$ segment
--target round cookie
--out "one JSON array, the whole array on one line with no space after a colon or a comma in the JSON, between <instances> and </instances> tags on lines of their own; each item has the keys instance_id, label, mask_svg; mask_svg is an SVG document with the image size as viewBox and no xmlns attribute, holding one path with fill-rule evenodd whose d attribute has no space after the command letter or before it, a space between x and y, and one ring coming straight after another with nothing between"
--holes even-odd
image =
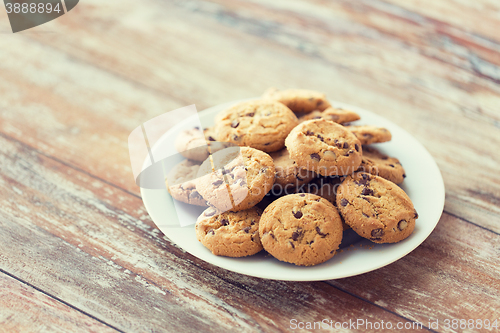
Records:
<instances>
[{"instance_id":1,"label":"round cookie","mask_svg":"<svg viewBox=\"0 0 500 333\"><path fill-rule=\"evenodd\" d=\"M316 119L323 119L332 121L341 124L350 122L355 121L360 119L360 116L356 113L349 110L345 110L341 108L328 107L325 111L314 111L303 116L299 117L299 123L307 120Z\"/></svg>"},{"instance_id":2,"label":"round cookie","mask_svg":"<svg viewBox=\"0 0 500 333\"><path fill-rule=\"evenodd\" d=\"M399 186L383 178L365 173L355 173L357 174L347 176L337 191L337 206L346 223L359 235L376 243L393 243L398 242L406 238L413 232L415 225L415 221L418 215L409 197Z\"/></svg>"},{"instance_id":3,"label":"round cookie","mask_svg":"<svg viewBox=\"0 0 500 333\"><path fill-rule=\"evenodd\" d=\"M372 147L367 146L363 146L363 151L362 162L358 170L382 177L383 178L391 181L397 184L401 184L406 176L405 171L398 159L390 157L382 153L376 149Z\"/></svg>"},{"instance_id":4,"label":"round cookie","mask_svg":"<svg viewBox=\"0 0 500 333\"><path fill-rule=\"evenodd\" d=\"M292 111L281 103L270 100L256 100L239 103L219 114L215 129L218 141L230 142L236 145L252 147L267 152L273 152L283 148L285 139L288 134L298 123L298 119Z\"/></svg>"},{"instance_id":5,"label":"round cookie","mask_svg":"<svg viewBox=\"0 0 500 333\"><path fill-rule=\"evenodd\" d=\"M263 248L260 240L259 231L259 222L261 215L261 210L256 207L237 212L227 212L217 215L214 208L209 208L202 213L198 218L195 227L197 239L215 255L221 256L238 257L250 256L259 252Z\"/></svg>"},{"instance_id":6,"label":"round cookie","mask_svg":"<svg viewBox=\"0 0 500 333\"><path fill-rule=\"evenodd\" d=\"M359 166L362 158L362 147L358 139L349 131L344 126L322 119L304 121L292 130L286 139L285 144L290 154L290 158L294 160L298 166L318 173L323 176L344 175L355 172Z\"/></svg>"},{"instance_id":7,"label":"round cookie","mask_svg":"<svg viewBox=\"0 0 500 333\"><path fill-rule=\"evenodd\" d=\"M268 99L277 101L285 105L294 112L303 113L308 113L316 110L323 111L331 105L326 98L325 94L310 90L299 89L279 90L275 88L271 88L266 91L262 97L264 99Z\"/></svg>"},{"instance_id":8,"label":"round cookie","mask_svg":"<svg viewBox=\"0 0 500 333\"><path fill-rule=\"evenodd\" d=\"M276 177L273 192L282 192L288 194L293 193L297 187L299 187L307 183L315 177L314 172L298 167L295 161L289 158L289 154L286 148L281 150L270 154L270 155L274 163L276 171Z\"/></svg>"},{"instance_id":9,"label":"round cookie","mask_svg":"<svg viewBox=\"0 0 500 333\"><path fill-rule=\"evenodd\" d=\"M199 193L196 189L196 179L200 164L196 162L188 160L184 160L173 168L166 177L166 185L169 192L173 198L179 201L194 205L203 206L207 206L207 202Z\"/></svg>"},{"instance_id":10,"label":"round cookie","mask_svg":"<svg viewBox=\"0 0 500 333\"><path fill-rule=\"evenodd\" d=\"M333 257L341 242L343 230L341 220L336 208L325 199L315 195L302 193L283 196L272 203L264 210L259 225L259 232L264 249L279 260L303 266L309 266L322 263Z\"/></svg>"},{"instance_id":11,"label":"round cookie","mask_svg":"<svg viewBox=\"0 0 500 333\"><path fill-rule=\"evenodd\" d=\"M198 191L209 204L221 211L238 211L247 209L256 205L271 189L274 183L275 175L275 169L273 161L269 155L259 150L248 147L231 147L222 150L215 153L201 165L198 174L199 179L196 183L196 187Z\"/></svg>"},{"instance_id":12,"label":"round cookie","mask_svg":"<svg viewBox=\"0 0 500 333\"><path fill-rule=\"evenodd\" d=\"M359 126L346 126L346 128L352 132L360 141L362 145L366 145L374 143L380 143L390 141L392 137L391 133L387 129L368 125L363 125Z\"/></svg>"}]
</instances>

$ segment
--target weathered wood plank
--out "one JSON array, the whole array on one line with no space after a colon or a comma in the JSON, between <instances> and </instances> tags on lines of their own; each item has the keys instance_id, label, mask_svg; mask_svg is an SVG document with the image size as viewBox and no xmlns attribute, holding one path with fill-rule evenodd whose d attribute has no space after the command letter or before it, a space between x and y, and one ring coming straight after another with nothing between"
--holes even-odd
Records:
<instances>
[{"instance_id":1,"label":"weathered wood plank","mask_svg":"<svg viewBox=\"0 0 500 333\"><path fill-rule=\"evenodd\" d=\"M36 332L96 332L116 332L118 331L86 315L11 277L0 272L0 330L3 332L19 333Z\"/></svg>"},{"instance_id":2,"label":"weathered wood plank","mask_svg":"<svg viewBox=\"0 0 500 333\"><path fill-rule=\"evenodd\" d=\"M492 153L499 144L500 115L497 106L500 102L500 86L465 66L470 57L457 51L459 47L469 47L474 40L452 48L445 39L433 40L439 34L437 22L427 21L418 25L399 14L364 3L354 5L346 1L323 3L277 1L267 5L263 2L221 1L214 3L199 1L169 3L151 2L144 6L133 2L108 3L105 11L94 0L78 5L74 15L67 15L49 24L46 28L70 31L72 35L24 33L15 39L2 39L1 71L4 79L0 85L0 91L5 98L0 101L0 130L68 163L130 191L138 193L131 175L126 144L128 133L138 124L164 111L195 102L201 108L230 100L259 94L270 85L285 87L306 87L325 91L329 97L365 107L393 120L416 136L436 158L443 172L447 189L446 210L498 232L500 228L493 220L500 212L500 180L496 169L500 158ZM106 34L99 34L104 22L114 22L114 28ZM241 67L241 61L250 53L253 59ZM54 82L67 82L63 88L54 89ZM120 22L109 13L124 14ZM499 54L492 45L488 50L493 56ZM395 24L394 15L402 16Z\"/></svg>"},{"instance_id":3,"label":"weathered wood plank","mask_svg":"<svg viewBox=\"0 0 500 333\"><path fill-rule=\"evenodd\" d=\"M178 330L229 331L235 329L243 331L275 331L289 328L291 319L307 321L363 319L372 321L381 320L396 322L406 320L323 283L298 283L270 281L247 277L216 268L185 253L169 243L144 214L141 199L32 151L25 146L0 137L0 231L3 237L0 246L0 268L81 310L121 330L169 331ZM111 204L109 200L129 209L130 214Z\"/></svg>"},{"instance_id":4,"label":"weathered wood plank","mask_svg":"<svg viewBox=\"0 0 500 333\"><path fill-rule=\"evenodd\" d=\"M428 322L438 320L440 324L438 332L463 331L461 330L444 330L445 319L480 319L497 320L500 325L500 258L500 235L489 232L445 214L432 234L423 244L403 259L396 262L385 268L355 277L328 282L352 293L410 319L424 323L429 327Z\"/></svg>"}]
</instances>

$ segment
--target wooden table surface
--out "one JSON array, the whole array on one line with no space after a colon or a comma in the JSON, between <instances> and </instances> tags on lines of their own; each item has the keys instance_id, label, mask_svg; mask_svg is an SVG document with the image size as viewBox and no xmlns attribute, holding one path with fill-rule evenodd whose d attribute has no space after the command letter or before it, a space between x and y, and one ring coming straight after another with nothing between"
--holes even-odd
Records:
<instances>
[{"instance_id":1,"label":"wooden table surface","mask_svg":"<svg viewBox=\"0 0 500 333\"><path fill-rule=\"evenodd\" d=\"M490 331L469 320L500 320L500 2L496 0L332 0L231 0L109 0L83 0L71 13L37 28L12 35L5 11L0 9L0 332L200 332L272 332L293 330L292 320L304 323L322 320L421 323L424 327L401 331ZM433 156L441 170L446 188L446 202L441 220L429 238L409 255L383 268L351 278L309 283L271 281L235 274L202 261L176 247L155 226L146 211L132 175L126 138L135 127L159 114L194 103L199 110L228 101L260 95L269 86L315 89L326 93L329 98L363 107L390 119L417 138ZM468 319L468 327L451 327L453 319ZM346 328L341 331L386 331Z\"/></svg>"}]
</instances>

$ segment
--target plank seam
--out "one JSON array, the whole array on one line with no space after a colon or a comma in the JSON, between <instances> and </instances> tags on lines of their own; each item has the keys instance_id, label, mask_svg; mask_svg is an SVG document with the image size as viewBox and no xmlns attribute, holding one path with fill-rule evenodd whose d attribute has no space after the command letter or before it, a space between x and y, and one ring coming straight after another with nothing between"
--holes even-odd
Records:
<instances>
[{"instance_id":1,"label":"plank seam","mask_svg":"<svg viewBox=\"0 0 500 333\"><path fill-rule=\"evenodd\" d=\"M413 323L417 323L416 321L412 320L401 315L393 311L383 307L379 305L353 293L336 286L330 282L326 281L323 282L331 286L356 298L366 302L374 306L390 313L398 317L406 320ZM422 328L434 333L440 333L429 328L422 323Z\"/></svg>"},{"instance_id":2,"label":"plank seam","mask_svg":"<svg viewBox=\"0 0 500 333\"><path fill-rule=\"evenodd\" d=\"M102 324L119 332L125 333L125 332L88 313L74 306L55 296L49 293L45 292L45 291L22 279L17 277L10 273L0 268L0 273L2 273L20 282L25 285L26 285L59 302L83 314L88 317L92 318L92 319L97 321Z\"/></svg>"}]
</instances>

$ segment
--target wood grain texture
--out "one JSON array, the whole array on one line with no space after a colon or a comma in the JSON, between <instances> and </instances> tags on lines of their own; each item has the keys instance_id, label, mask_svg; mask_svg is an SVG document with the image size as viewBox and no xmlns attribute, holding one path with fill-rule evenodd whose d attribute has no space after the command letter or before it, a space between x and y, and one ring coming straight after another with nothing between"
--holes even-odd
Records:
<instances>
[{"instance_id":1,"label":"wood grain texture","mask_svg":"<svg viewBox=\"0 0 500 333\"><path fill-rule=\"evenodd\" d=\"M429 319L494 318L500 305L499 263L500 239L500 156L496 152L500 144L500 71L499 4L491 0L388 1L261 0L107 1L85 0L70 13L35 30L0 37L0 268L43 291L28 294L40 311L39 318L54 319L54 329L75 323L100 325L85 313L123 331L171 331L175 330L232 331L288 331L292 317L302 321L365 319L392 321L421 321L426 325ZM445 214L429 239L408 256L384 268L356 277L323 283L299 283L266 281L228 272L194 258L173 245L155 227L144 208L132 176L126 138L136 126L164 112L193 103L200 109L233 100L259 95L270 86L314 89L325 92L329 98L367 108L395 122L422 142L436 160L442 172L446 188ZM39 303L50 295L65 301L74 310ZM0 31L9 30L4 12L0 10ZM24 325L11 320L11 329ZM0 301L0 324L4 307ZM9 308L22 306L14 301ZM8 278L0 272L0 282Z\"/></svg>"},{"instance_id":2,"label":"wood grain texture","mask_svg":"<svg viewBox=\"0 0 500 333\"><path fill-rule=\"evenodd\" d=\"M375 321L408 322L405 319L323 283L298 283L261 280L227 272L186 254L168 242L146 216L140 199L37 153L22 145L0 136L0 202L3 208L0 212L0 227L3 237L0 246L0 268L57 297L63 299L74 307L112 326L125 331L169 331L177 330L230 331L234 329L245 331L271 331L290 327L290 320L311 321L361 319ZM113 205L117 202L128 209L129 213ZM22 266L17 258L23 258ZM345 313L344 307L352 309Z\"/></svg>"},{"instance_id":3,"label":"wood grain texture","mask_svg":"<svg viewBox=\"0 0 500 333\"><path fill-rule=\"evenodd\" d=\"M0 108L1 130L53 156L63 156L68 163L135 193L139 193L131 177L126 139L131 130L143 122L163 112L195 102L200 109L231 100L258 95L269 86L310 88L325 91L330 98L365 107L391 119L417 137L436 159L443 173L447 190L446 211L498 232L500 227L493 220L499 213L500 181L496 168L500 162L498 154L491 154L499 144L500 113L497 106L500 102L500 86L496 82L498 46L495 41L481 43L481 37L459 27L445 27L438 21L391 4L381 2L315 1L276 1L271 4L261 1L219 1L150 2L143 6L130 1L110 2L104 7L93 0L80 4L73 14L51 23L52 29L71 32L70 36L64 33L42 34L22 33L19 39L4 39L2 48L6 50L0 66L6 79L0 87L4 99ZM54 82L68 82L64 89L54 89ZM123 13L123 20L115 21L112 13ZM112 26L105 35L98 33L104 26ZM31 75L36 68L44 68L39 75ZM241 62L248 54L252 54L251 61Z\"/></svg>"},{"instance_id":4,"label":"wood grain texture","mask_svg":"<svg viewBox=\"0 0 500 333\"><path fill-rule=\"evenodd\" d=\"M17 280L0 272L0 330L3 332L20 333L35 332L97 332L117 332L116 330L105 325L76 310Z\"/></svg>"}]
</instances>

